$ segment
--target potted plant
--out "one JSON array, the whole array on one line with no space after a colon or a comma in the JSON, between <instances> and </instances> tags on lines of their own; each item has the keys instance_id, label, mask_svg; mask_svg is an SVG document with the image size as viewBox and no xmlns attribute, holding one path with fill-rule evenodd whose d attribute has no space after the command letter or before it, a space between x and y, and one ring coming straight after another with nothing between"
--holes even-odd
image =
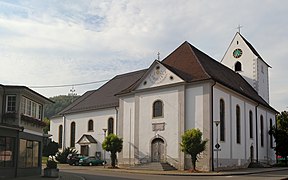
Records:
<instances>
[{"instance_id":1,"label":"potted plant","mask_svg":"<svg viewBox=\"0 0 288 180\"><path fill-rule=\"evenodd\" d=\"M59 175L59 169L57 167L57 162L52 158L51 160L47 160L46 167L45 169L44 167L44 177L58 177Z\"/></svg>"},{"instance_id":2,"label":"potted plant","mask_svg":"<svg viewBox=\"0 0 288 180\"><path fill-rule=\"evenodd\" d=\"M54 157L56 153L57 151L58 153L58 143L57 143L53 141L54 142L50 142L47 147L46 153L48 156L49 157L46 163L46 168L44 168L44 177L58 177L59 175L59 169L57 167L57 163L54 159Z\"/></svg>"}]
</instances>

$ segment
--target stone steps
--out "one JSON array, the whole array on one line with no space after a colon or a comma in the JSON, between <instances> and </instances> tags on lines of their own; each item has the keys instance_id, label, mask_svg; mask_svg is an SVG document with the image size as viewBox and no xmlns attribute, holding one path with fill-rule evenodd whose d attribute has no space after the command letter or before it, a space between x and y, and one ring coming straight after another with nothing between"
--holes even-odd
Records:
<instances>
[{"instance_id":1,"label":"stone steps","mask_svg":"<svg viewBox=\"0 0 288 180\"><path fill-rule=\"evenodd\" d=\"M150 162L152 163L148 163L136 165L132 167L130 167L130 169L134 169L138 170L136 169L143 170L150 170L161 171L165 171L176 170L176 168L167 163L155 162Z\"/></svg>"}]
</instances>

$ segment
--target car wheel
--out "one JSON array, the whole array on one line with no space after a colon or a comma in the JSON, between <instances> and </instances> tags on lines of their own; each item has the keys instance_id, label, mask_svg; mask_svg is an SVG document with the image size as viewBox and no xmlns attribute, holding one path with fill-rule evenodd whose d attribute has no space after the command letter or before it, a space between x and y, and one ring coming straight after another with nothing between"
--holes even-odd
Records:
<instances>
[{"instance_id":1,"label":"car wheel","mask_svg":"<svg viewBox=\"0 0 288 180\"><path fill-rule=\"evenodd\" d=\"M79 164L79 162L75 162L75 166L78 166Z\"/></svg>"},{"instance_id":2,"label":"car wheel","mask_svg":"<svg viewBox=\"0 0 288 180\"><path fill-rule=\"evenodd\" d=\"M94 165L90 162L89 165L90 166Z\"/></svg>"}]
</instances>

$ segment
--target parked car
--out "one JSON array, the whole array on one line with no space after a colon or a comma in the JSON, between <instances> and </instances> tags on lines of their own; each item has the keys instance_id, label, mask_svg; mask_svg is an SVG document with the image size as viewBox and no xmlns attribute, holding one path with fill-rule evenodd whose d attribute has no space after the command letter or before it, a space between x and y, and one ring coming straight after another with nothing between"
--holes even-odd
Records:
<instances>
[{"instance_id":1,"label":"parked car","mask_svg":"<svg viewBox=\"0 0 288 180\"><path fill-rule=\"evenodd\" d=\"M70 165L77 165L75 166L79 165L79 160L84 158L85 156L80 155L82 154L69 154L67 157L67 163Z\"/></svg>"},{"instance_id":2,"label":"parked car","mask_svg":"<svg viewBox=\"0 0 288 180\"><path fill-rule=\"evenodd\" d=\"M79 160L79 165L90 165L88 166L97 165L104 165L106 162L98 158L94 157L85 157Z\"/></svg>"}]
</instances>

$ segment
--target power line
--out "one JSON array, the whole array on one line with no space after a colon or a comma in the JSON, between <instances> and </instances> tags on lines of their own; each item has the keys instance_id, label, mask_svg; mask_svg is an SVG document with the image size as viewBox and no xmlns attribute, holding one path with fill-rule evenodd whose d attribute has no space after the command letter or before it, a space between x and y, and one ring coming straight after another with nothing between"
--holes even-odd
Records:
<instances>
[{"instance_id":1,"label":"power line","mask_svg":"<svg viewBox=\"0 0 288 180\"><path fill-rule=\"evenodd\" d=\"M34 86L29 86L29 88L56 88L67 87L76 86L80 86L92 84L100 83L109 81L110 79L106 80L102 80L91 82L82 83L72 84L56 85L50 85L36 86L38 85Z\"/></svg>"}]
</instances>

